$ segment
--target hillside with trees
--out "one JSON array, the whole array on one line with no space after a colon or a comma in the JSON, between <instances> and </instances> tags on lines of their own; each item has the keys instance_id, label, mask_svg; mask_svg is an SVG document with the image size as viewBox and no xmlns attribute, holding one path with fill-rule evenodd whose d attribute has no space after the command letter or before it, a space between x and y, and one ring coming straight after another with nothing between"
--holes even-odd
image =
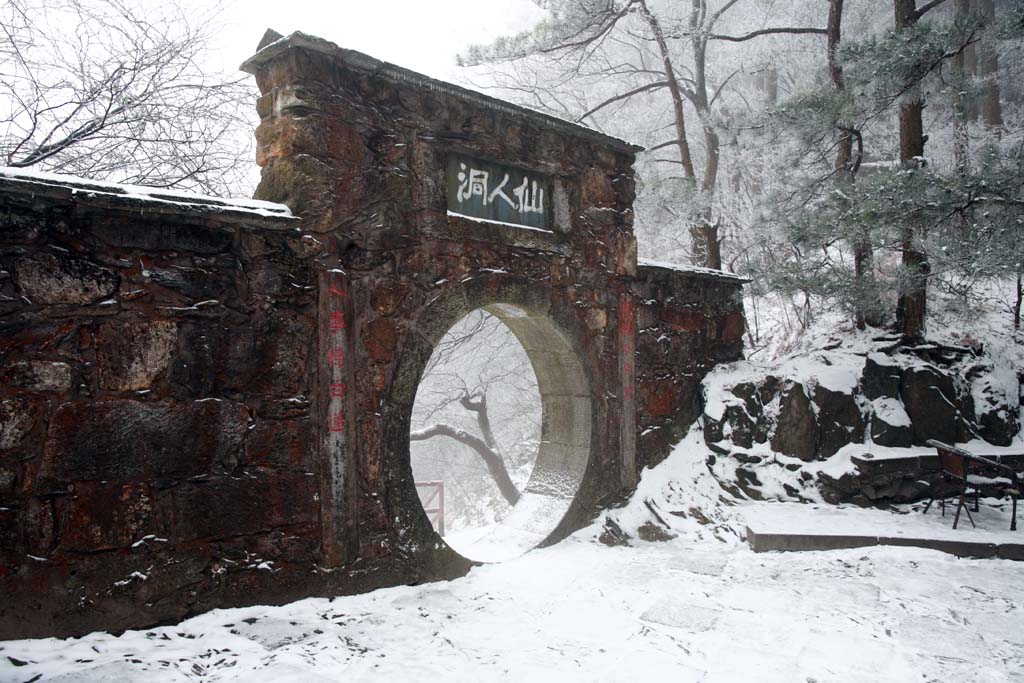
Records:
<instances>
[{"instance_id":1,"label":"hillside with trees","mask_svg":"<svg viewBox=\"0 0 1024 683\"><path fill-rule=\"evenodd\" d=\"M747 275L747 361L720 369L704 382L705 412L698 424L712 472L742 497L862 502L915 500L922 492L920 471L882 477L858 476L849 459L862 453L924 446L928 439L1007 447L1019 440L1022 278L1024 263L1024 94L1018 85L1024 68L1024 7L995 0L840 0L782 3L765 0L538 0L548 18L530 31L469 49L459 58L475 87L640 144L635 224L641 256Z\"/></svg>"},{"instance_id":2,"label":"hillside with trees","mask_svg":"<svg viewBox=\"0 0 1024 683\"><path fill-rule=\"evenodd\" d=\"M926 333L928 297L945 297L964 306L1000 303L1015 330L1020 322L1022 163L1022 96L1019 86L1024 10L1014 3L989 0L778 2L751 0L663 2L656 0L545 1L549 18L532 31L468 50L461 63L473 67L474 81L528 105L645 145L637 164L640 188L635 221L642 254L752 275L755 310L769 298L791 325L806 329L818 314L839 305L856 327L885 327L915 339ZM757 320L751 320L751 351L763 345Z\"/></svg>"}]
</instances>

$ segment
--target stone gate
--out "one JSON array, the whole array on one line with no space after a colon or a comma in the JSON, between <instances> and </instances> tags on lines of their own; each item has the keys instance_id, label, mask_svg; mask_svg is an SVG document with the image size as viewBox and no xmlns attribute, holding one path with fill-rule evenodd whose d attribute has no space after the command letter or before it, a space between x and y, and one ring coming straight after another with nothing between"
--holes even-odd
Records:
<instances>
[{"instance_id":1,"label":"stone gate","mask_svg":"<svg viewBox=\"0 0 1024 683\"><path fill-rule=\"evenodd\" d=\"M533 363L543 403L541 444L531 481L504 527L524 548L556 542L632 491L643 466L657 463L700 413L699 382L714 363L740 358L743 329L740 278L709 271L638 265L632 223L634 146L572 124L402 69L303 34L269 35L245 66L260 87L257 161L263 169L257 198L283 204L232 203L52 178L0 174L2 286L0 317L0 639L136 627L177 619L215 607L276 602L463 575L471 565L435 535L417 499L409 459L409 428L416 389L435 343L464 315L481 307L505 322Z\"/></svg>"}]
</instances>

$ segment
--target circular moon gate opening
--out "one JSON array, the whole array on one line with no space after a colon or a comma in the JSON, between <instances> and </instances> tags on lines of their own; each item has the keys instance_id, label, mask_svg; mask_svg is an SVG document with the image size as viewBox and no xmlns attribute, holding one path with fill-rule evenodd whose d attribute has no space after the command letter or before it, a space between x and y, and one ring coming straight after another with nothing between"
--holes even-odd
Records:
<instances>
[{"instance_id":1,"label":"circular moon gate opening","mask_svg":"<svg viewBox=\"0 0 1024 683\"><path fill-rule=\"evenodd\" d=\"M417 391L410 434L410 459L421 502L434 528L452 549L471 560L491 562L514 558L545 542L566 515L582 482L589 456L591 432L591 399L586 373L568 338L549 318L510 304L492 304L471 312L454 325L435 347Z\"/></svg>"}]
</instances>

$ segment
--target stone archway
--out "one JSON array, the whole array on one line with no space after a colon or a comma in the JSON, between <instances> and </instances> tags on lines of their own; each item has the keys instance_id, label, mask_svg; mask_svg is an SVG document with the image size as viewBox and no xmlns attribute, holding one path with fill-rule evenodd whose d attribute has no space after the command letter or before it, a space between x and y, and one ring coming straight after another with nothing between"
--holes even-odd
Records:
<instances>
[{"instance_id":1,"label":"stone archway","mask_svg":"<svg viewBox=\"0 0 1024 683\"><path fill-rule=\"evenodd\" d=\"M3 235L10 341L0 395L0 592L0 639L135 628L210 609L354 592L463 575L473 563L442 544L422 513L409 466L409 422L417 384L436 340L464 313L484 306L507 324L528 351L542 387L544 446L527 501L510 526L530 532L525 546L553 543L587 524L634 489L641 469L662 459L700 413L700 381L715 363L736 360L743 350L742 280L726 274L638 263L632 227L635 146L576 125L395 67L301 33L286 38L270 35L246 66L260 86L257 162L263 167L258 198L288 205L228 204L199 197L150 198L73 179L0 178L0 192L16 226Z\"/></svg>"},{"instance_id":2,"label":"stone archway","mask_svg":"<svg viewBox=\"0 0 1024 683\"><path fill-rule=\"evenodd\" d=\"M392 419L395 425L387 427L389 447L396 449L397 462L404 472L403 485L407 490L412 484L408 434L417 389L433 347L456 322L473 310L482 309L499 319L515 336L532 364L539 390L542 410L540 445L531 475L514 510L468 559L479 561L493 561L511 558L557 538L557 534L584 481L591 455L595 414L590 380L576 341L550 317L548 309L536 305L523 287L507 287L501 300L470 300L462 287L433 301L420 312L410 329L413 333L408 345L430 347L400 353L396 376L416 380L395 382L386 400L399 407ZM418 506L405 505L400 508L410 518L402 523L418 527L425 536L429 525ZM407 499L415 493L406 490L403 497Z\"/></svg>"},{"instance_id":3,"label":"stone archway","mask_svg":"<svg viewBox=\"0 0 1024 683\"><path fill-rule=\"evenodd\" d=\"M635 484L635 295L630 289L637 270L632 220L634 146L578 126L416 74L302 34L271 42L248 63L262 91L259 159L263 168L259 197L291 205L324 248L320 257L317 418L320 431L322 536L326 564L333 569L380 561L380 583L442 577L465 571L465 560L440 544L420 509L409 464L409 425L418 382L435 343L463 314L485 307L510 327L530 356L542 391L544 440L528 494L508 525L531 538L523 547L552 542L587 524L598 510L619 499Z\"/></svg>"},{"instance_id":4,"label":"stone archway","mask_svg":"<svg viewBox=\"0 0 1024 683\"><path fill-rule=\"evenodd\" d=\"M327 566L344 571L353 566L373 564L379 584L455 575L465 570L467 561L440 543L421 510L410 469L408 435L417 385L435 343L463 314L486 307L510 327L529 354L542 389L544 443L528 500L508 525L530 532L528 546L552 542L591 522L596 513L630 492L638 480L637 439L654 433L660 451L694 412L698 379L715 360L734 358L742 345L735 326L722 322L742 304L735 294L740 281L724 282L713 273L680 279L666 270L638 268L632 224L634 146L589 129L417 74L298 32L287 38L268 34L260 51L243 67L255 74L261 90L258 160L263 167L259 198L289 204L322 245L317 416L321 436L320 469L323 551ZM650 360L639 385L637 359ZM539 529L537 521L558 517L552 528Z\"/></svg>"}]
</instances>

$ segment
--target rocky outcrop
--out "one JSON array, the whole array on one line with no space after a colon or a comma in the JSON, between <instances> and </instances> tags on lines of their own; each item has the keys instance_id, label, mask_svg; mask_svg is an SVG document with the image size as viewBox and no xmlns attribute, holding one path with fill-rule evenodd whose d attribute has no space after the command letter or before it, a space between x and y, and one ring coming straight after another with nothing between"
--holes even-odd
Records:
<instances>
[{"instance_id":1,"label":"rocky outcrop","mask_svg":"<svg viewBox=\"0 0 1024 683\"><path fill-rule=\"evenodd\" d=\"M704 439L716 456L730 456L736 466L715 471L748 496L760 495L756 481L759 467L775 467L782 486L791 497L801 498L800 489L815 485L830 501L897 502L918 499L929 487L921 472L878 471L831 476L816 462L825 461L851 444L863 446L856 451L846 450L847 456L868 457L873 446L900 448L924 445L931 439L953 443L982 438L995 445L1009 445L1019 430L1019 383L1006 368L996 369L992 360L973 350L929 344L914 347L880 344L886 350L856 353L837 351L816 353L761 370L739 364L710 377L705 383Z\"/></svg>"},{"instance_id":2,"label":"rocky outcrop","mask_svg":"<svg viewBox=\"0 0 1024 683\"><path fill-rule=\"evenodd\" d=\"M902 374L902 370L894 359L881 353L869 353L866 357L861 380L861 385L863 393L867 398L872 400L884 397L893 397L898 395Z\"/></svg>"},{"instance_id":3,"label":"rocky outcrop","mask_svg":"<svg viewBox=\"0 0 1024 683\"><path fill-rule=\"evenodd\" d=\"M819 434L818 421L805 385L791 381L783 390L781 395L779 415L771 442L772 450L804 460L812 460L816 457Z\"/></svg>"},{"instance_id":4,"label":"rocky outcrop","mask_svg":"<svg viewBox=\"0 0 1024 683\"><path fill-rule=\"evenodd\" d=\"M1007 406L1001 406L988 411L977 417L977 425L979 434L985 441L1000 446L1009 446L1020 427L1018 417L1018 412Z\"/></svg>"},{"instance_id":5,"label":"rocky outcrop","mask_svg":"<svg viewBox=\"0 0 1024 683\"><path fill-rule=\"evenodd\" d=\"M949 443L957 441L957 421L960 414L959 403L953 381L950 377L936 368L928 366L916 366L905 369L901 377L899 397L911 421L914 445L925 445L930 438Z\"/></svg>"},{"instance_id":6,"label":"rocky outcrop","mask_svg":"<svg viewBox=\"0 0 1024 683\"><path fill-rule=\"evenodd\" d=\"M913 429L911 421L899 399L889 396L879 396L872 402L871 421L871 440L876 444L889 447L908 447L913 445Z\"/></svg>"},{"instance_id":7,"label":"rocky outcrop","mask_svg":"<svg viewBox=\"0 0 1024 683\"><path fill-rule=\"evenodd\" d=\"M834 391L819 385L814 392L814 399L819 426L819 432L815 453L820 457L830 457L848 444L862 442L865 431L865 418L855 395L839 391Z\"/></svg>"}]
</instances>

